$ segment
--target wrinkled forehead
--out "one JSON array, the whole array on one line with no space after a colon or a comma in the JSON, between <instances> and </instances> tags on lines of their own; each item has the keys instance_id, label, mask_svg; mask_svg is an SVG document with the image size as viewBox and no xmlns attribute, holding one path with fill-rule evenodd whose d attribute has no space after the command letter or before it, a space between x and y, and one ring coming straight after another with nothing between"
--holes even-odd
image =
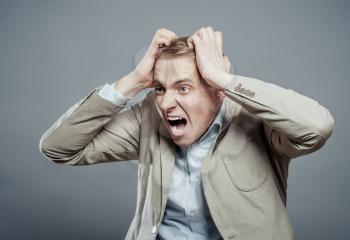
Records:
<instances>
[{"instance_id":1,"label":"wrinkled forehead","mask_svg":"<svg viewBox=\"0 0 350 240\"><path fill-rule=\"evenodd\" d=\"M200 74L199 74L195 60L193 56L180 56L178 57L172 57L162 58L158 59L155 65L154 72L154 80L155 80L165 86L167 85L171 85L176 82L180 80L185 80L183 79L191 80L195 84L199 84L200 80Z\"/></svg>"}]
</instances>

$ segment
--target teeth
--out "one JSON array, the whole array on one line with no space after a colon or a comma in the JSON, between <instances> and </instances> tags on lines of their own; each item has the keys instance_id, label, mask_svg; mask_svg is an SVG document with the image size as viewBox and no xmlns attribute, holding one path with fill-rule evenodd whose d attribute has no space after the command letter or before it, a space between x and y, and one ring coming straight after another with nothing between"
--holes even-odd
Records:
<instances>
[{"instance_id":1,"label":"teeth","mask_svg":"<svg viewBox=\"0 0 350 240\"><path fill-rule=\"evenodd\" d=\"M169 117L166 119L171 120L181 120L183 118L177 117Z\"/></svg>"}]
</instances>

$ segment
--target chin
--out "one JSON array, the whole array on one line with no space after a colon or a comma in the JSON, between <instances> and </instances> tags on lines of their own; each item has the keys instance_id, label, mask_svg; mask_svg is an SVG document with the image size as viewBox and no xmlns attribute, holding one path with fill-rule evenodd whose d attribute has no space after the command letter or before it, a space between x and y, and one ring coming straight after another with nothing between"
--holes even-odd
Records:
<instances>
[{"instance_id":1,"label":"chin","mask_svg":"<svg viewBox=\"0 0 350 240\"><path fill-rule=\"evenodd\" d=\"M189 146L194 143L192 142L194 141L188 141L188 140L186 141L185 139L183 140L180 139L176 140L173 139L173 142L178 146L182 148L184 148Z\"/></svg>"}]
</instances>

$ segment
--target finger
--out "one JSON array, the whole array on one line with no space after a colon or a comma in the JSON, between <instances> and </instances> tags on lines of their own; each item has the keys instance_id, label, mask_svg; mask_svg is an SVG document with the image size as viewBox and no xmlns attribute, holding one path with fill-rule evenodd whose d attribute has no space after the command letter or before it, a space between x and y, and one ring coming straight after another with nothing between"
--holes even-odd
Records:
<instances>
[{"instance_id":1,"label":"finger","mask_svg":"<svg viewBox=\"0 0 350 240\"><path fill-rule=\"evenodd\" d=\"M164 28L164 32L167 33L165 34L171 37L171 39L173 39L177 38L177 35L173 32L169 30L165 29Z\"/></svg>"},{"instance_id":2,"label":"finger","mask_svg":"<svg viewBox=\"0 0 350 240\"><path fill-rule=\"evenodd\" d=\"M187 43L190 48L194 48L193 37L199 33L200 29L196 31L189 37L188 36Z\"/></svg>"},{"instance_id":3,"label":"finger","mask_svg":"<svg viewBox=\"0 0 350 240\"><path fill-rule=\"evenodd\" d=\"M206 31L210 40L215 40L215 36L214 31L212 27L208 26L207 28L206 26Z\"/></svg>"},{"instance_id":4,"label":"finger","mask_svg":"<svg viewBox=\"0 0 350 240\"><path fill-rule=\"evenodd\" d=\"M227 74L228 72L229 74L230 70L231 63L227 55L224 55L224 62Z\"/></svg>"},{"instance_id":5,"label":"finger","mask_svg":"<svg viewBox=\"0 0 350 240\"><path fill-rule=\"evenodd\" d=\"M157 33L157 37L165 37L169 39L170 40L177 38L176 34L171 31L164 28L159 28L161 29L158 29Z\"/></svg>"},{"instance_id":6,"label":"finger","mask_svg":"<svg viewBox=\"0 0 350 240\"><path fill-rule=\"evenodd\" d=\"M194 47L193 40L190 36L187 40L187 44L190 49L193 49Z\"/></svg>"},{"instance_id":7,"label":"finger","mask_svg":"<svg viewBox=\"0 0 350 240\"><path fill-rule=\"evenodd\" d=\"M156 42L158 45L158 47L161 47L166 45L167 46L169 45L171 40L166 37L160 37L158 38L157 38Z\"/></svg>"},{"instance_id":8,"label":"finger","mask_svg":"<svg viewBox=\"0 0 350 240\"><path fill-rule=\"evenodd\" d=\"M169 33L173 33L173 32L165 28L160 28L159 31L162 32Z\"/></svg>"},{"instance_id":9,"label":"finger","mask_svg":"<svg viewBox=\"0 0 350 240\"><path fill-rule=\"evenodd\" d=\"M200 33L202 28L201 28L197 30L192 34L191 38L192 37L196 35L199 37L201 37L201 33Z\"/></svg>"},{"instance_id":10,"label":"finger","mask_svg":"<svg viewBox=\"0 0 350 240\"><path fill-rule=\"evenodd\" d=\"M178 38L177 34L174 32L170 31L170 33L173 37L174 38Z\"/></svg>"},{"instance_id":11,"label":"finger","mask_svg":"<svg viewBox=\"0 0 350 240\"><path fill-rule=\"evenodd\" d=\"M162 34L161 32L158 38L164 38L168 40L167 42L169 43L165 45L169 45L172 40L176 39L176 38L175 36L171 34L166 32L162 32Z\"/></svg>"},{"instance_id":12,"label":"finger","mask_svg":"<svg viewBox=\"0 0 350 240\"><path fill-rule=\"evenodd\" d=\"M197 35L194 35L192 38L192 43L193 41L194 48L196 48L202 43L202 39Z\"/></svg>"},{"instance_id":13,"label":"finger","mask_svg":"<svg viewBox=\"0 0 350 240\"><path fill-rule=\"evenodd\" d=\"M217 45L220 56L224 55L223 54L223 44L222 33L220 31L216 31L215 34L216 43Z\"/></svg>"},{"instance_id":14,"label":"finger","mask_svg":"<svg viewBox=\"0 0 350 240\"><path fill-rule=\"evenodd\" d=\"M207 28L201 28L199 34L200 34L200 38L204 41L209 41L209 35L206 29Z\"/></svg>"},{"instance_id":15,"label":"finger","mask_svg":"<svg viewBox=\"0 0 350 240\"><path fill-rule=\"evenodd\" d=\"M202 28L200 28L196 30L192 35L192 36L196 35L200 36L200 32Z\"/></svg>"},{"instance_id":16,"label":"finger","mask_svg":"<svg viewBox=\"0 0 350 240\"><path fill-rule=\"evenodd\" d=\"M200 36L200 33L201 29L202 28L198 29L188 38L187 43L188 44L190 48L194 48L193 38L195 35Z\"/></svg>"}]
</instances>

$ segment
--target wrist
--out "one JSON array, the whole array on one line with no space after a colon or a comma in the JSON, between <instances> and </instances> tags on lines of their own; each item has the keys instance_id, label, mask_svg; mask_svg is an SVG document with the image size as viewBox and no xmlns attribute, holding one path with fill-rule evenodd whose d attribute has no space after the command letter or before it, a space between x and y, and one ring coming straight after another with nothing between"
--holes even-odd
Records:
<instances>
[{"instance_id":1,"label":"wrist","mask_svg":"<svg viewBox=\"0 0 350 240\"><path fill-rule=\"evenodd\" d=\"M233 77L233 75L229 73L221 71L216 74L215 75L215 81L212 82L214 82L216 86L215 87L221 90L223 90L227 89L230 84Z\"/></svg>"},{"instance_id":2,"label":"wrist","mask_svg":"<svg viewBox=\"0 0 350 240\"><path fill-rule=\"evenodd\" d=\"M144 88L146 88L139 84L138 77L135 73L134 71L131 72L119 80L115 82L114 87L117 91L118 91L124 96L128 98L131 98L144 89Z\"/></svg>"}]
</instances>

